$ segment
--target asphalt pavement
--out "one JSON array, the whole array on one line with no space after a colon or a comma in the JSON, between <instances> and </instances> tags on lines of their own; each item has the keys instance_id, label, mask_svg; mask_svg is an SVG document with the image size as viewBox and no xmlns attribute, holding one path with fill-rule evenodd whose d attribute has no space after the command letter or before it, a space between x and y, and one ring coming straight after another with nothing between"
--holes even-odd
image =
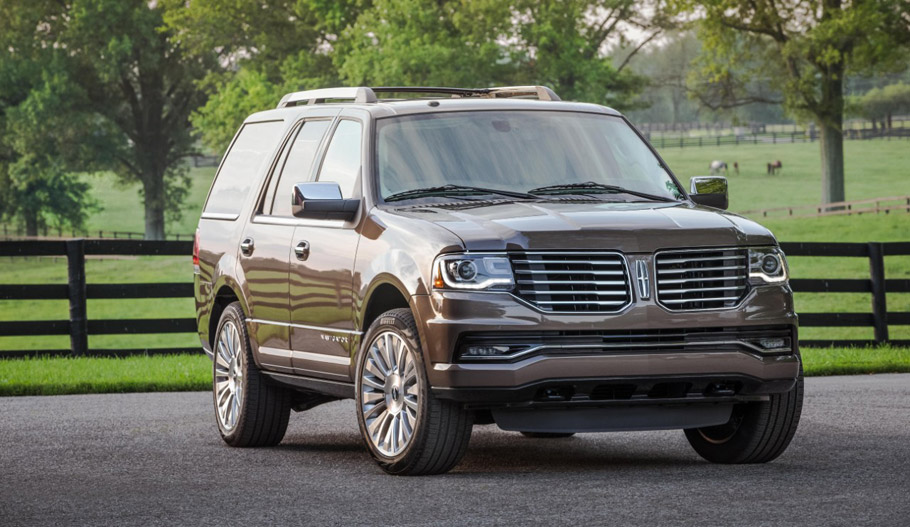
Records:
<instances>
[{"instance_id":1,"label":"asphalt pavement","mask_svg":"<svg viewBox=\"0 0 910 527\"><path fill-rule=\"evenodd\" d=\"M279 447L262 449L233 449L220 442L209 393L172 393L0 398L0 525L411 525L442 524L473 525L847 525L910 526L910 374L808 378L803 419L788 452L766 465L722 466L705 463L691 450L681 431L587 434L560 440L531 439L490 426L476 426L467 455L457 468L448 475L416 478L388 477L373 462L360 440L351 401L335 402L292 416L288 433Z\"/></svg>"}]
</instances>

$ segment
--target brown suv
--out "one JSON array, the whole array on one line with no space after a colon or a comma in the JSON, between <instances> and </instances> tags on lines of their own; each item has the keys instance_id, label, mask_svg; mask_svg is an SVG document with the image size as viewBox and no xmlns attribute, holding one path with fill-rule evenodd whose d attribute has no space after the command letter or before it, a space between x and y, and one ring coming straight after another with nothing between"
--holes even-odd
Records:
<instances>
[{"instance_id":1,"label":"brown suv","mask_svg":"<svg viewBox=\"0 0 910 527\"><path fill-rule=\"evenodd\" d=\"M453 468L465 453L473 424L492 424L536 438L566 437L578 432L681 429L700 456L721 464L771 461L785 450L799 422L803 391L797 332L786 261L771 233L753 221L728 213L724 178L694 178L688 194L650 145L620 113L598 105L563 102L547 87L471 89L359 87L307 91L285 95L277 109L252 114L238 131L219 168L198 226L194 258L197 316L202 345L214 358L214 405L220 434L230 446L272 446L282 441L291 409L301 411L335 399L353 398L364 443L383 469L392 474L437 474Z\"/></svg>"}]
</instances>

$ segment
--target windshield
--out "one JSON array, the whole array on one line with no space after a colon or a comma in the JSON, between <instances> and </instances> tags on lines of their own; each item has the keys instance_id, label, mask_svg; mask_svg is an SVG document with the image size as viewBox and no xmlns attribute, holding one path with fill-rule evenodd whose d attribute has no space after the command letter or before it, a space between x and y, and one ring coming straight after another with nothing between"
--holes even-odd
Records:
<instances>
[{"instance_id":1,"label":"windshield","mask_svg":"<svg viewBox=\"0 0 910 527\"><path fill-rule=\"evenodd\" d=\"M377 120L377 150L380 193L384 198L412 190L450 185L475 187L525 193L546 187L585 183L581 188L542 190L539 194L617 194L630 200L640 200L644 198L598 187L611 186L668 199L679 199L681 195L667 172L644 142L624 120L615 116L570 112L546 111L478 111L474 112L432 113Z\"/></svg>"}]
</instances>

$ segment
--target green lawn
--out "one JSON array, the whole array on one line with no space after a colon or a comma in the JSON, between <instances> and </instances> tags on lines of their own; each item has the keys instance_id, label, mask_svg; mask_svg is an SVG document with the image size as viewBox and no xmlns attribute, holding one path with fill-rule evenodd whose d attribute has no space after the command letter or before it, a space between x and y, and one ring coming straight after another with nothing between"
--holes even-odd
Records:
<instances>
[{"instance_id":1,"label":"green lawn","mask_svg":"<svg viewBox=\"0 0 910 527\"><path fill-rule=\"evenodd\" d=\"M45 358L0 360L0 396L21 395L54 395L84 393L114 393L160 391L195 391L210 390L212 362L204 355L185 355L141 356L126 358ZM807 376L849 374L910 372L910 349L882 347L865 349L803 349L804 369Z\"/></svg>"}]
</instances>

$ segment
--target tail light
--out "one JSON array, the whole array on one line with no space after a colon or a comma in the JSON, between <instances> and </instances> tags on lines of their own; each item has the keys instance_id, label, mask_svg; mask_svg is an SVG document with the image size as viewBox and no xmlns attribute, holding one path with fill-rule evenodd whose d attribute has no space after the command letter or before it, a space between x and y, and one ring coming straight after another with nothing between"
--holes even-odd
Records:
<instances>
[{"instance_id":1,"label":"tail light","mask_svg":"<svg viewBox=\"0 0 910 527\"><path fill-rule=\"evenodd\" d=\"M200 262L199 257L199 229L197 228L194 238L193 253L192 258L194 266L198 267Z\"/></svg>"}]
</instances>

